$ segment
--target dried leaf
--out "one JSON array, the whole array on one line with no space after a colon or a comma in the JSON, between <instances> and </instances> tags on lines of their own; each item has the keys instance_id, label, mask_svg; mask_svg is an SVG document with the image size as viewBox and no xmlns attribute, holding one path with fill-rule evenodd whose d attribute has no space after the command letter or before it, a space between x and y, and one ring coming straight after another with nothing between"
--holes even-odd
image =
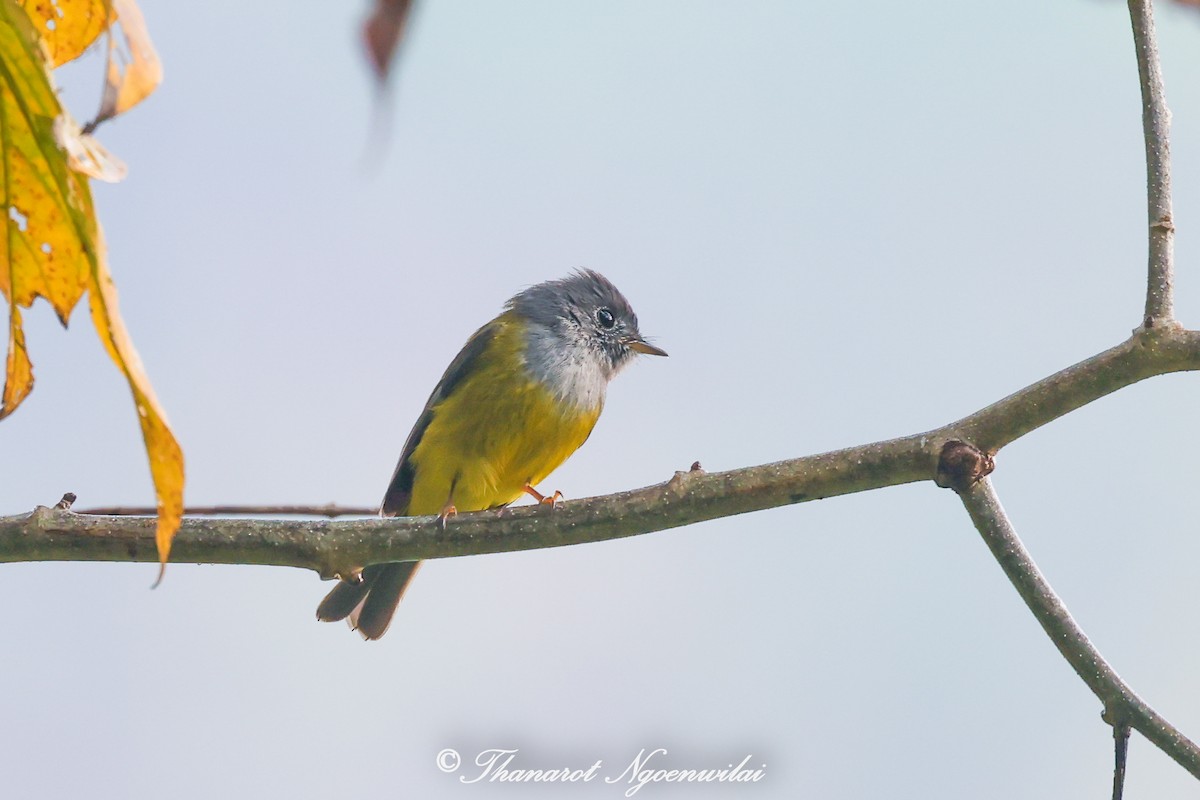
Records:
<instances>
[{"instance_id":1,"label":"dried leaf","mask_svg":"<svg viewBox=\"0 0 1200 800\"><path fill-rule=\"evenodd\" d=\"M155 486L159 515L156 539L161 562L164 566L182 513L183 461L181 451L157 402L119 314L87 178L68 167L68 155L58 142L74 125L60 108L48 70L46 55L30 19L17 0L0 0L0 165L0 207L3 211L4 235L0 237L0 291L9 299L9 341L4 389L0 396L0 418L10 414L31 391L34 382L19 311L41 296L52 305L64 325L85 290L89 292L92 320L107 350L127 378L137 409Z\"/></svg>"},{"instance_id":2,"label":"dried leaf","mask_svg":"<svg viewBox=\"0 0 1200 800\"><path fill-rule=\"evenodd\" d=\"M162 83L163 73L161 63L151 41L142 15L134 0L111 0L118 15L118 26L125 43L125 53L118 50L116 35L110 30L105 85L100 108L95 119L83 128L86 135L101 123L128 110L151 94Z\"/></svg>"},{"instance_id":3,"label":"dried leaf","mask_svg":"<svg viewBox=\"0 0 1200 800\"><path fill-rule=\"evenodd\" d=\"M65 111L55 122L54 131L57 143L67 154L70 168L87 176L110 183L120 182L127 174L127 167L121 160L112 154L91 134L83 133L78 125Z\"/></svg>"},{"instance_id":4,"label":"dried leaf","mask_svg":"<svg viewBox=\"0 0 1200 800\"><path fill-rule=\"evenodd\" d=\"M74 59L83 53L107 27L111 10L109 0L22 0L22 5L35 24L35 28L50 52L50 66L55 67Z\"/></svg>"},{"instance_id":5,"label":"dried leaf","mask_svg":"<svg viewBox=\"0 0 1200 800\"><path fill-rule=\"evenodd\" d=\"M368 56L379 80L384 83L387 79L393 55L405 29L413 4L413 0L376 0L375 7L365 23L363 34Z\"/></svg>"}]
</instances>

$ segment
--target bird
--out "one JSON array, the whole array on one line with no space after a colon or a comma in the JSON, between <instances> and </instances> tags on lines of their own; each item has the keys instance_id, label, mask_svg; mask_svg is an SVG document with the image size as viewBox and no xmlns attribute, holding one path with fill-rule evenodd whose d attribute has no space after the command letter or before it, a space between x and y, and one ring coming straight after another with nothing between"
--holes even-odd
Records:
<instances>
[{"instance_id":1,"label":"bird","mask_svg":"<svg viewBox=\"0 0 1200 800\"><path fill-rule=\"evenodd\" d=\"M456 513L506 507L526 493L542 504L557 506L562 493L543 494L535 487L586 442L602 412L609 381L639 354L667 356L666 352L643 338L633 308L613 283L595 270L580 269L563 278L532 285L509 299L498 316L476 331L455 357L432 392L407 439L380 506L381 517L437 515L443 525ZM320 621L345 620L367 640L378 640L387 630L399 603L422 562L372 564L338 582L316 609Z\"/></svg>"}]
</instances>

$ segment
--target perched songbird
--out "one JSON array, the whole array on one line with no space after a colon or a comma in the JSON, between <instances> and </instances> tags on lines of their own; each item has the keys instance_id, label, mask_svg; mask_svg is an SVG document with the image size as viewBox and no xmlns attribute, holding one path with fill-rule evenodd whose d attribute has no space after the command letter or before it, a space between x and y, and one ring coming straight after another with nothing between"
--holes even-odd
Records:
<instances>
[{"instance_id":1,"label":"perched songbird","mask_svg":"<svg viewBox=\"0 0 1200 800\"><path fill-rule=\"evenodd\" d=\"M509 300L502 313L471 336L433 391L406 442L380 509L383 516L439 515L444 522L453 513L504 507L526 493L543 503L555 503L562 495L544 496L534 488L587 440L603 408L607 383L637 354L668 355L642 338L635 313L617 288L598 272L582 270L566 278L534 285ZM358 581L342 580L318 606L317 619L330 622L346 618L368 640L383 636L399 602L421 562L404 562L366 566Z\"/></svg>"}]
</instances>

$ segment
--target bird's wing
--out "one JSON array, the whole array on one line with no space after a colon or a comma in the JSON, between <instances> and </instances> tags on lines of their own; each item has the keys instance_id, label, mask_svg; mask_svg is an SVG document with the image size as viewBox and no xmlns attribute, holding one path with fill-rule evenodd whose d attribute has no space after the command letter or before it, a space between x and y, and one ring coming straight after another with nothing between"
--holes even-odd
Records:
<instances>
[{"instance_id":1,"label":"bird's wing","mask_svg":"<svg viewBox=\"0 0 1200 800\"><path fill-rule=\"evenodd\" d=\"M383 516L406 516L411 497L415 476L415 466L412 461L412 456L433 418L433 408L451 394L456 387L476 369L478 360L504 324L502 316L485 325L473 334L449 366L429 397L421 414L407 439L383 500L381 510Z\"/></svg>"}]
</instances>

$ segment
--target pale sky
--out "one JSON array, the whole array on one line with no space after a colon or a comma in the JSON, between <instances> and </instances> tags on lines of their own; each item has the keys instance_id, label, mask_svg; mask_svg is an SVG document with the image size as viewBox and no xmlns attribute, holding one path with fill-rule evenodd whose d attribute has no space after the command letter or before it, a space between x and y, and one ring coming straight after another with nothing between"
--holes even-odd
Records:
<instances>
[{"instance_id":1,"label":"pale sky","mask_svg":"<svg viewBox=\"0 0 1200 800\"><path fill-rule=\"evenodd\" d=\"M99 133L131 167L126 182L96 190L126 322L188 457L188 503L377 503L428 392L467 336L521 288L586 265L619 285L668 359L642 359L617 379L592 439L542 487L575 498L659 483L697 460L715 472L932 429L1120 341L1139 323L1145 285L1145 186L1136 65L1122 2L888 3L503 2L425 1L409 30L380 146L371 83L356 37L366 4L142 2L167 75L157 95ZM674 767L767 766L753 785L645 786L637 798L1107 797L1113 745L1098 702L1057 653L988 554L954 494L927 483L806 504L593 546L429 562L413 585L388 636L373 645L312 615L328 585L300 569L173 565L157 591L153 564L25 564L0 566L0 759L6 796L196 799L262 797L622 798L627 784L466 785L437 767L441 750L519 749L520 767L590 767L615 777L644 749L665 748ZM1200 377L1184 373L1135 385L1037 431L1000 452L994 482L1022 538L1089 636L1144 699L1194 738L1200 736L1200 545L1195 504ZM25 315L38 384L27 403L0 427L0 514L25 512L73 490L83 506L153 500L132 402L81 311L65 334L42 303ZM1200 15L1163 6L1158 18L1174 135L1179 317L1200 324ZM1194 798L1197 783L1135 733L1127 796ZM78 117L91 112L100 75L80 68L62 77Z\"/></svg>"}]
</instances>

